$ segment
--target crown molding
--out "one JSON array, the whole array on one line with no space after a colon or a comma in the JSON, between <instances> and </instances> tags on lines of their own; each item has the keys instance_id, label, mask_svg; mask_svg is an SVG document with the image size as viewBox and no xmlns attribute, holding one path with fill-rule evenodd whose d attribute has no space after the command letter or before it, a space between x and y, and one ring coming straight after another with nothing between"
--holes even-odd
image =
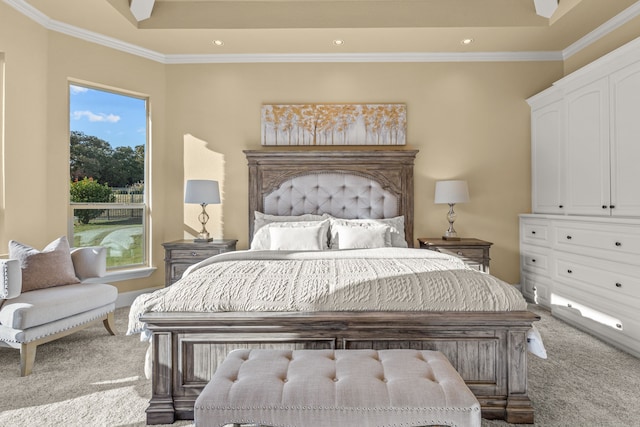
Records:
<instances>
[{"instance_id":1,"label":"crown molding","mask_svg":"<svg viewBox=\"0 0 640 427\"><path fill-rule=\"evenodd\" d=\"M475 52L471 53L463 52L459 53L453 52L434 53L406 52L404 53L355 53L333 54L219 54L197 55L166 55L164 63L169 64L194 64L217 63L334 63L383 62L387 63L398 62L501 62L528 61L562 61L562 52Z\"/></svg>"},{"instance_id":2,"label":"crown molding","mask_svg":"<svg viewBox=\"0 0 640 427\"><path fill-rule=\"evenodd\" d=\"M567 59L599 40L636 17L640 15L640 1L638 1L589 33L563 50L562 53L563 60Z\"/></svg>"},{"instance_id":3,"label":"crown molding","mask_svg":"<svg viewBox=\"0 0 640 427\"><path fill-rule=\"evenodd\" d=\"M640 1L639 1L562 51L498 52L436 52L378 53L324 54L209 54L195 55L171 54L167 55L94 32L82 29L50 18L23 0L2 0L7 4L47 29L164 64L247 63L269 63L372 62L513 62L536 61L561 61L566 59L608 34L640 14Z\"/></svg>"}]
</instances>

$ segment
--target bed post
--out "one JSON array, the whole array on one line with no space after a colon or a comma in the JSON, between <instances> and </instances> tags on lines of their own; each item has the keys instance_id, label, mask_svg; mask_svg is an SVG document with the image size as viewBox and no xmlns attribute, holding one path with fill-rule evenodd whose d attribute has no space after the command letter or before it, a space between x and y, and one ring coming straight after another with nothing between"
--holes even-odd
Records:
<instances>
[{"instance_id":1,"label":"bed post","mask_svg":"<svg viewBox=\"0 0 640 427\"><path fill-rule=\"evenodd\" d=\"M173 374L172 367L172 336L171 332L153 332L151 343L153 356L152 367L152 397L146 410L147 418L147 424L151 425L156 424L172 424L175 420L175 411L172 390L173 386L172 381Z\"/></svg>"},{"instance_id":2,"label":"bed post","mask_svg":"<svg viewBox=\"0 0 640 427\"><path fill-rule=\"evenodd\" d=\"M532 404L528 396L527 385L527 359L528 355L527 350L527 328L513 328L508 331L507 341L508 345L508 391L505 422L516 424L533 424L534 420L534 412Z\"/></svg>"}]
</instances>

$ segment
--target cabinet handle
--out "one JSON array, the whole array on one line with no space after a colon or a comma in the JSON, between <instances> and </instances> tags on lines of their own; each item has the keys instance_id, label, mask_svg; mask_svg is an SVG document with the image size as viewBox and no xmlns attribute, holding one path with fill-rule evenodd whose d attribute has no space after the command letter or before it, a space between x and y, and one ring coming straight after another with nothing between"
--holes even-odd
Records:
<instances>
[{"instance_id":1,"label":"cabinet handle","mask_svg":"<svg viewBox=\"0 0 640 427\"><path fill-rule=\"evenodd\" d=\"M194 257L198 255L198 253L194 251L195 252L191 252L191 256L195 256Z\"/></svg>"},{"instance_id":2,"label":"cabinet handle","mask_svg":"<svg viewBox=\"0 0 640 427\"><path fill-rule=\"evenodd\" d=\"M621 288L622 286L622 284L618 282L619 283L617 283L614 285L618 288Z\"/></svg>"},{"instance_id":3,"label":"cabinet handle","mask_svg":"<svg viewBox=\"0 0 640 427\"><path fill-rule=\"evenodd\" d=\"M610 205L609 208L614 209L615 207L615 205Z\"/></svg>"},{"instance_id":4,"label":"cabinet handle","mask_svg":"<svg viewBox=\"0 0 640 427\"><path fill-rule=\"evenodd\" d=\"M567 273L572 274L573 273L571 269L569 269L568 268Z\"/></svg>"},{"instance_id":5,"label":"cabinet handle","mask_svg":"<svg viewBox=\"0 0 640 427\"><path fill-rule=\"evenodd\" d=\"M536 231L531 231L531 234L535 235L536 233Z\"/></svg>"},{"instance_id":6,"label":"cabinet handle","mask_svg":"<svg viewBox=\"0 0 640 427\"><path fill-rule=\"evenodd\" d=\"M562 209L565 207L563 205L559 205L559 208Z\"/></svg>"},{"instance_id":7,"label":"cabinet handle","mask_svg":"<svg viewBox=\"0 0 640 427\"><path fill-rule=\"evenodd\" d=\"M536 262L536 259L533 259L531 260L533 264L534 263Z\"/></svg>"},{"instance_id":8,"label":"cabinet handle","mask_svg":"<svg viewBox=\"0 0 640 427\"><path fill-rule=\"evenodd\" d=\"M571 240L572 238L572 236L571 235L567 235L566 238L566 239Z\"/></svg>"},{"instance_id":9,"label":"cabinet handle","mask_svg":"<svg viewBox=\"0 0 640 427\"><path fill-rule=\"evenodd\" d=\"M602 205L602 209L607 209L608 207L606 205Z\"/></svg>"},{"instance_id":10,"label":"cabinet handle","mask_svg":"<svg viewBox=\"0 0 640 427\"><path fill-rule=\"evenodd\" d=\"M459 251L457 251L457 255L462 256L463 254L463 252Z\"/></svg>"},{"instance_id":11,"label":"cabinet handle","mask_svg":"<svg viewBox=\"0 0 640 427\"><path fill-rule=\"evenodd\" d=\"M621 242L615 242L615 246L619 247L623 244Z\"/></svg>"}]
</instances>

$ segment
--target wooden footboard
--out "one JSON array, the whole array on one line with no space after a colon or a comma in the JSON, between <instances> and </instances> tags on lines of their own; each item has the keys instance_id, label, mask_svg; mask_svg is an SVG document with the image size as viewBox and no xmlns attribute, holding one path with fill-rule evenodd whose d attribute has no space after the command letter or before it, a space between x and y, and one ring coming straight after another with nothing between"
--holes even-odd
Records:
<instances>
[{"instance_id":1,"label":"wooden footboard","mask_svg":"<svg viewBox=\"0 0 640 427\"><path fill-rule=\"evenodd\" d=\"M277 313L273 312L251 313L147 313L142 318L152 333L153 363L152 395L147 412L147 424L169 424L178 419L193 419L194 402L228 352L236 348L300 348L371 349L405 348L437 350L444 353L463 378L482 406L482 417L490 419L503 419L511 423L533 423L533 408L527 394L527 332L539 317L528 311L513 312L356 312Z\"/></svg>"}]
</instances>

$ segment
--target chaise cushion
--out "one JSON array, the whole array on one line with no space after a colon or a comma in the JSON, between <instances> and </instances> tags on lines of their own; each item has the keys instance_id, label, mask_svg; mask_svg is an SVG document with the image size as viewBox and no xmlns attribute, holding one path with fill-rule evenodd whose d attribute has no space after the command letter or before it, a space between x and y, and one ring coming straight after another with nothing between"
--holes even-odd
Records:
<instances>
[{"instance_id":1,"label":"chaise cushion","mask_svg":"<svg viewBox=\"0 0 640 427\"><path fill-rule=\"evenodd\" d=\"M26 292L34 290L76 283L80 282L76 276L70 252L69 244L66 237L62 236L52 242L43 249L43 251L39 251L29 246L13 240L9 241L9 258L19 260L22 268L22 292Z\"/></svg>"},{"instance_id":2,"label":"chaise cushion","mask_svg":"<svg viewBox=\"0 0 640 427\"><path fill-rule=\"evenodd\" d=\"M119 293L116 287L106 284L73 284L67 286L43 289L36 291L23 293L19 297L5 301L0 310L0 324L14 329L26 329L51 322L81 313L115 302Z\"/></svg>"}]
</instances>

